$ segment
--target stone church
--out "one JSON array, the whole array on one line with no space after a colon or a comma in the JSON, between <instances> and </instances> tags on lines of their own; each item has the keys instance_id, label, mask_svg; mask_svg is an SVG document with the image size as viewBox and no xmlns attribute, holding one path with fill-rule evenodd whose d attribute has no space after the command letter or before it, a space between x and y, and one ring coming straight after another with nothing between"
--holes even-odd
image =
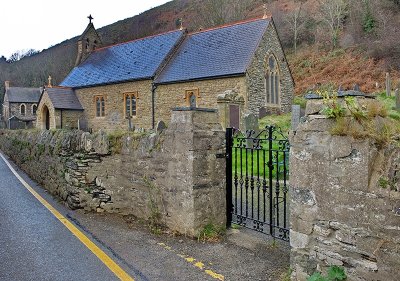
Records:
<instances>
[{"instance_id":1,"label":"stone church","mask_svg":"<svg viewBox=\"0 0 400 281\"><path fill-rule=\"evenodd\" d=\"M2 119L7 123L7 127L11 129L24 128L32 128L36 122L36 114L40 97L41 96L42 88L13 87L10 85L11 81L5 81L5 92L3 102L3 106Z\"/></svg>"},{"instance_id":2,"label":"stone church","mask_svg":"<svg viewBox=\"0 0 400 281\"><path fill-rule=\"evenodd\" d=\"M241 127L242 116L246 113L253 113L262 116L268 114L285 113L290 111L294 92L294 82L272 18L259 18L191 33L180 29L111 46L103 47L99 36L91 21L78 41L78 54L75 67L59 86L45 90L38 107L38 117L37 126L41 128L52 128L77 127L78 122L95 131L101 129L108 131L128 129L131 125L137 128L151 129L160 121L169 122L172 109L176 107L210 108L219 110L220 120L223 126Z\"/></svg>"}]
</instances>

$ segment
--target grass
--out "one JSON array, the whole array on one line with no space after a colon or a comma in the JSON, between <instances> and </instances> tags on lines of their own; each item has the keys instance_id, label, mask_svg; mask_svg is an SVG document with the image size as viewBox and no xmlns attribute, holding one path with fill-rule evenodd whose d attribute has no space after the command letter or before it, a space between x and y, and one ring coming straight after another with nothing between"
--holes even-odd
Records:
<instances>
[{"instance_id":1,"label":"grass","mask_svg":"<svg viewBox=\"0 0 400 281\"><path fill-rule=\"evenodd\" d=\"M280 151L278 148L278 144L274 143L272 153L273 151L272 162L272 169L270 169L269 164L270 157L267 149L254 150L234 147L232 153L232 174L245 177L246 175L250 176L263 178L268 179L271 173L273 178L273 179L284 180L284 172L286 171L286 178L287 180L289 171L288 167L289 159L288 151ZM286 163L286 170L284 169Z\"/></svg>"},{"instance_id":2,"label":"grass","mask_svg":"<svg viewBox=\"0 0 400 281\"><path fill-rule=\"evenodd\" d=\"M332 135L348 135L357 139L368 138L375 140L378 146L382 147L390 143L400 143L400 112L394 110L395 102L394 97L388 97L384 94L378 94L377 100L367 100L363 102L364 104L353 101L351 106L347 106L351 112L351 116L338 118L335 125L331 130Z\"/></svg>"},{"instance_id":3,"label":"grass","mask_svg":"<svg viewBox=\"0 0 400 281\"><path fill-rule=\"evenodd\" d=\"M395 108L395 96L387 97L385 93L381 93L377 95L377 100L384 104L387 110L387 114L390 118L395 120L400 121L400 111L396 111Z\"/></svg>"},{"instance_id":4,"label":"grass","mask_svg":"<svg viewBox=\"0 0 400 281\"><path fill-rule=\"evenodd\" d=\"M197 237L198 241L209 242L219 242L221 238L225 235L226 229L222 226L218 226L212 223L208 223L200 232Z\"/></svg>"},{"instance_id":5,"label":"grass","mask_svg":"<svg viewBox=\"0 0 400 281\"><path fill-rule=\"evenodd\" d=\"M264 130L267 125L273 125L281 129L283 134L287 136L291 126L291 113L286 113L288 114L273 115L269 115L259 120L259 128ZM302 98L297 98L298 102L300 102ZM305 108L305 103L304 106Z\"/></svg>"},{"instance_id":6,"label":"grass","mask_svg":"<svg viewBox=\"0 0 400 281\"><path fill-rule=\"evenodd\" d=\"M258 176L261 178L265 177L267 180L272 172L272 178L276 179L283 180L284 176L284 163L288 167L288 147L284 146L289 143L286 142L291 123L291 113L286 114L267 116L258 121L261 133L251 137L256 137L259 141L257 149L252 148L255 144L252 138L247 139L245 135L239 135L234 138L232 152L232 171L233 175L237 174ZM268 132L264 131L267 125L273 125L281 130L281 133L274 131L273 136L277 138L272 141L272 160L273 169L270 169L269 164L270 158L269 149ZM288 168L286 170L288 179Z\"/></svg>"}]
</instances>

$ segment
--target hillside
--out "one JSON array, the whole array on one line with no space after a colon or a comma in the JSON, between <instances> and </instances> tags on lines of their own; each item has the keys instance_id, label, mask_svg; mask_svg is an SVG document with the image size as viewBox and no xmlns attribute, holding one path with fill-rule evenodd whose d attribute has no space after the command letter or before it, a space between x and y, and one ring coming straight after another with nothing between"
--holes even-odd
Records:
<instances>
[{"instance_id":1,"label":"hillside","mask_svg":"<svg viewBox=\"0 0 400 281\"><path fill-rule=\"evenodd\" d=\"M268 13L272 14L290 63L296 83L296 93L301 94L318 84L332 83L337 86L351 87L355 84L359 84L363 90L370 92L383 90L385 72L389 71L395 81L399 81L400 49L398 42L400 31L397 26L400 21L400 0L364 0L361 5L359 0L305 0L299 1L277 0L175 0L128 19L122 20L98 30L104 44L109 45L126 41L174 29L178 24L177 20L182 17L184 27L191 31L249 18L260 17L264 14L263 3L267 3ZM42 86L47 80L48 75L52 75L54 84L60 83L73 67L76 55L77 36L41 52L12 63L0 58L0 93L4 92L4 80L11 80L13 86ZM328 23L330 4L346 3L343 14L337 17L339 21L333 24L337 28L331 31Z\"/></svg>"}]
</instances>

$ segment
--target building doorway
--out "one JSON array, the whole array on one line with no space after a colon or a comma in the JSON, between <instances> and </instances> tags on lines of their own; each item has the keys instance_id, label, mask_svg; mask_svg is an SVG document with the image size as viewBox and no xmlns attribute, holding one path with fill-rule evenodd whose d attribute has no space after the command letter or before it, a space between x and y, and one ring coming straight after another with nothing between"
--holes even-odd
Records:
<instances>
[{"instance_id":1,"label":"building doorway","mask_svg":"<svg viewBox=\"0 0 400 281\"><path fill-rule=\"evenodd\" d=\"M50 128L50 116L48 107L45 105L44 104L42 111L42 129L44 129L49 130Z\"/></svg>"}]
</instances>

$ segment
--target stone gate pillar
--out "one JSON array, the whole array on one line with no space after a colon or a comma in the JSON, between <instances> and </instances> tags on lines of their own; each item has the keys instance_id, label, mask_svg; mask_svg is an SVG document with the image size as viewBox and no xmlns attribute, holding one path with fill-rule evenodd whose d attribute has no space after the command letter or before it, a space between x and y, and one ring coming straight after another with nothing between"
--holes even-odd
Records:
<instances>
[{"instance_id":1,"label":"stone gate pillar","mask_svg":"<svg viewBox=\"0 0 400 281\"><path fill-rule=\"evenodd\" d=\"M166 224L171 228L190 235L196 235L206 225L210 223L217 225L225 226L226 220L225 175L225 160L224 156L225 150L225 134L218 120L218 114L216 110L196 108L179 108L173 110L170 124L166 131L164 148L169 156L168 164L168 173L166 179L171 192L167 193L174 198L166 198L166 201L176 202L175 206L169 209L170 213Z\"/></svg>"},{"instance_id":2,"label":"stone gate pillar","mask_svg":"<svg viewBox=\"0 0 400 281\"><path fill-rule=\"evenodd\" d=\"M320 99L307 102L306 117L291 137L290 166L290 216L291 229L290 233L292 280L304 281L315 271L326 273L327 268L333 265L342 266L345 270L349 281L358 280L368 281L377 280L393 281L400 280L400 207L400 148L389 145L379 145L371 138L355 138L350 135L339 136L331 134L331 129L335 124L336 120L327 118L320 113L324 105ZM362 104L371 101L358 97L358 102ZM375 122L382 122L383 118L377 115Z\"/></svg>"}]
</instances>

